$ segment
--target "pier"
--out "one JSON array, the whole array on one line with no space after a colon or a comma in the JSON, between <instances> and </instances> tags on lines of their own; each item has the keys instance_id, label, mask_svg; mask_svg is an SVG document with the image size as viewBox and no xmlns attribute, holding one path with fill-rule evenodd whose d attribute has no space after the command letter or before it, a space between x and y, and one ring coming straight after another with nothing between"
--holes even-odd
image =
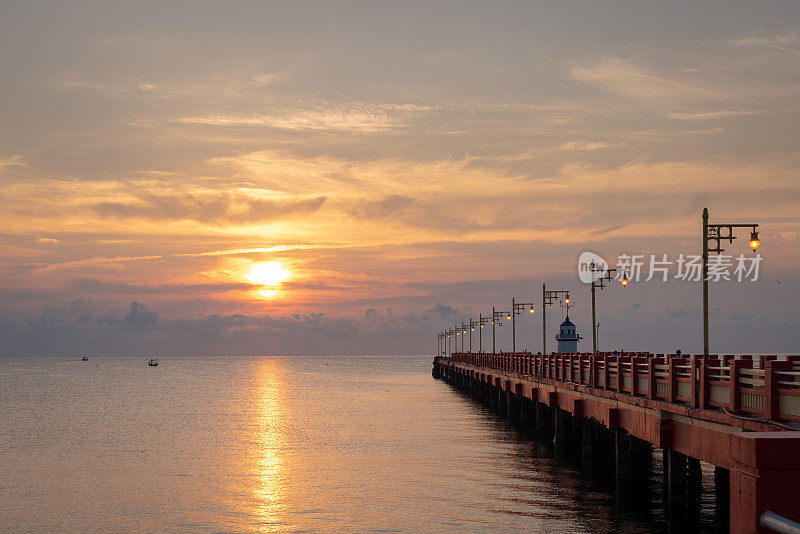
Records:
<instances>
[{"instance_id":1,"label":"pier","mask_svg":"<svg viewBox=\"0 0 800 534\"><path fill-rule=\"evenodd\" d=\"M604 465L619 479L642 477L650 468L654 448L663 449L666 491L670 499L686 499L701 477L700 461L713 465L716 490L720 498L728 503L731 533L770 532L778 520L793 528L792 521L800 522L800 356L788 356L785 360L772 356L732 356L672 355L644 353L586 353L535 355L527 352L493 354L458 352L434 358L433 376L444 380L501 413L526 431L553 441L557 454L568 454L583 464Z\"/></svg>"}]
</instances>

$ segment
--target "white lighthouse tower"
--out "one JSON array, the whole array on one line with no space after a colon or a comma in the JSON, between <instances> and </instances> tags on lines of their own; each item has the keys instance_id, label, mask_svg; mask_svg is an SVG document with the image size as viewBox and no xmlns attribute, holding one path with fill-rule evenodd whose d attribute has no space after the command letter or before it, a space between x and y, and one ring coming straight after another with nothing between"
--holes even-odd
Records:
<instances>
[{"instance_id":1,"label":"white lighthouse tower","mask_svg":"<svg viewBox=\"0 0 800 534\"><path fill-rule=\"evenodd\" d=\"M559 326L559 332L556 336L556 340L558 341L557 353L576 353L578 341L583 338L577 334L575 325L571 322L567 314L565 321Z\"/></svg>"}]
</instances>

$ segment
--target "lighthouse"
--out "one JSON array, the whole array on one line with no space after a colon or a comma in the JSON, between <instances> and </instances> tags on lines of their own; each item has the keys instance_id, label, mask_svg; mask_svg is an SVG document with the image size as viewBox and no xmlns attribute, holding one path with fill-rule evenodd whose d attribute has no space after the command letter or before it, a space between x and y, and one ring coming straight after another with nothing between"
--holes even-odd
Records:
<instances>
[{"instance_id":1,"label":"lighthouse","mask_svg":"<svg viewBox=\"0 0 800 534\"><path fill-rule=\"evenodd\" d=\"M558 341L557 353L576 353L578 341L583 338L577 334L575 325L570 320L568 314L565 321L559 326L559 332L556 336L556 340Z\"/></svg>"}]
</instances>

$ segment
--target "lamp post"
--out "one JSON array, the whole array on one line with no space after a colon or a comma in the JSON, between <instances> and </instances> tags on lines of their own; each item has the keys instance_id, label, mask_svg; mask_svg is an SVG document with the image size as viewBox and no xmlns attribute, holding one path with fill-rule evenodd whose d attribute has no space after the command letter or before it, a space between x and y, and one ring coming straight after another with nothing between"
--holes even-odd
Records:
<instances>
[{"instance_id":1,"label":"lamp post","mask_svg":"<svg viewBox=\"0 0 800 534\"><path fill-rule=\"evenodd\" d=\"M534 303L517 303L512 296L512 352L516 353L515 332L515 320L516 316L521 314L525 310L526 306L530 308L530 313L533 314L534 312Z\"/></svg>"},{"instance_id":2,"label":"lamp post","mask_svg":"<svg viewBox=\"0 0 800 534\"><path fill-rule=\"evenodd\" d=\"M591 290L592 304L592 322L593 350L593 355L597 356L597 332L595 295L597 287L602 290L605 286L605 282L613 280L612 275L617 269L598 268L593 261L590 265L590 270L592 274ZM623 278L621 282L624 288L628 283L627 276L623 272ZM599 277L595 275L599 272Z\"/></svg>"},{"instance_id":3,"label":"lamp post","mask_svg":"<svg viewBox=\"0 0 800 534\"><path fill-rule=\"evenodd\" d=\"M483 317L482 314L479 314L479 352L482 353L482 330L484 326L484 325L489 323L489 318L487 317Z\"/></svg>"},{"instance_id":4,"label":"lamp post","mask_svg":"<svg viewBox=\"0 0 800 534\"><path fill-rule=\"evenodd\" d=\"M715 253L719 254L725 250L721 248L721 241L726 240L732 244L737 237L733 235L733 228L752 228L751 234L748 244L754 252L758 249L760 242L757 229L760 224L709 224L709 216L708 209L704 208L702 213L703 229L702 280L703 278L703 322L704 344L704 357L707 358L709 354L709 329L708 325L709 321L708 306L708 263L709 253ZM709 248L709 241L715 241L715 248Z\"/></svg>"},{"instance_id":5,"label":"lamp post","mask_svg":"<svg viewBox=\"0 0 800 534\"><path fill-rule=\"evenodd\" d=\"M564 294L568 305L569 301L569 291L565 290L546 290L546 286L543 282L542 289L542 324L543 328L542 333L542 354L547 355L546 346L546 307L552 305L552 303L559 299L560 295Z\"/></svg>"},{"instance_id":6,"label":"lamp post","mask_svg":"<svg viewBox=\"0 0 800 534\"><path fill-rule=\"evenodd\" d=\"M464 338L467 331L467 330L464 323L462 321L461 326L461 351L463 354L464 350Z\"/></svg>"},{"instance_id":7,"label":"lamp post","mask_svg":"<svg viewBox=\"0 0 800 534\"><path fill-rule=\"evenodd\" d=\"M478 326L480 323L477 321L472 320L470 317L468 326L469 330L469 352L472 353L472 333L475 329L475 326Z\"/></svg>"},{"instance_id":8,"label":"lamp post","mask_svg":"<svg viewBox=\"0 0 800 534\"><path fill-rule=\"evenodd\" d=\"M510 321L511 317L510 312L498 311L493 306L492 311L492 351L493 355L496 351L495 344L495 323L505 315ZM503 326L501 322L500 324L501 328Z\"/></svg>"}]
</instances>

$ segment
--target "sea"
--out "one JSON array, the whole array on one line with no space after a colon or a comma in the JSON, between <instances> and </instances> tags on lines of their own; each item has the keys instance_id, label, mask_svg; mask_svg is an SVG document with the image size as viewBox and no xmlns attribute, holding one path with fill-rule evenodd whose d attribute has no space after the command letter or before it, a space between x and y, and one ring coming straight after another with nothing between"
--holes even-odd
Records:
<instances>
[{"instance_id":1,"label":"sea","mask_svg":"<svg viewBox=\"0 0 800 534\"><path fill-rule=\"evenodd\" d=\"M198 532L207 533L294 532L511 532L560 533L719 532L725 529L705 465L702 491L690 511L673 509L665 497L658 450L648 486L636 490L635 498L619 484L582 474L580 468L554 456L552 444L530 440L502 418L431 375L432 357L162 357L157 367L148 367L146 359L117 357L0 359L0 532Z\"/></svg>"}]
</instances>

